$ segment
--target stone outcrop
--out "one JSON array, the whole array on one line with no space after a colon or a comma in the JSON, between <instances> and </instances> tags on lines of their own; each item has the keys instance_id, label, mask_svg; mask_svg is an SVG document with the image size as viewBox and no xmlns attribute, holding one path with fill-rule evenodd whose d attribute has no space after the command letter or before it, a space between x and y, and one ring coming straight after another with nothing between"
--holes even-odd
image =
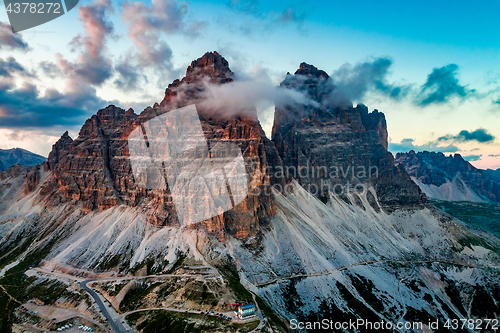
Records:
<instances>
[{"instance_id":1,"label":"stone outcrop","mask_svg":"<svg viewBox=\"0 0 500 333\"><path fill-rule=\"evenodd\" d=\"M494 173L476 168L466 160L459 154L447 156L440 152L431 152L425 151L417 153L413 150L407 153L398 153L396 156L396 163L404 167L409 175L414 178L419 182L423 184L439 187L447 183L450 183L457 179L479 195L487 200L500 202L500 180L494 176Z\"/></svg>"},{"instance_id":2,"label":"stone outcrop","mask_svg":"<svg viewBox=\"0 0 500 333\"><path fill-rule=\"evenodd\" d=\"M332 81L326 73L308 64L302 63L294 75L288 75L280 85L281 89L293 89L305 94L308 100L302 103L288 101L276 107L272 139L285 165L295 173L290 175L311 192L323 198L328 193L345 194L349 191L361 192L369 186L375 188L381 207L389 212L398 208L422 208L426 203L426 199L404 170L395 166L392 154L387 151L387 127L384 114L375 110L370 113L365 105L354 106L337 90ZM373 194L367 192L369 202L374 202Z\"/></svg>"},{"instance_id":3,"label":"stone outcrop","mask_svg":"<svg viewBox=\"0 0 500 333\"><path fill-rule=\"evenodd\" d=\"M282 188L294 178L304 186L315 184L321 187L325 180L331 185L354 186L358 184L368 184L374 187L382 208L388 211L399 208L417 208L425 205L425 199L403 169L395 166L392 155L387 150L387 129L384 115L376 110L370 113L363 104L353 108L342 94L338 92L325 72L303 62L294 76L288 75L281 85L282 89L295 89L307 96L310 102L278 105L276 110L272 141L267 138L258 120L255 107L245 107L240 110L228 110L223 104L207 103L207 88L214 89L233 82L233 75L225 58L216 52L210 52L190 64L184 78L169 85L161 102L147 108L140 114L111 105L101 110L87 120L74 140L66 132L54 145L47 164L53 175L53 182L46 182L41 193L49 197L48 203L53 206L69 201L80 202L85 211L102 210L122 204L143 209L150 223L159 226L179 225L179 221L169 189L152 189L139 186L133 174L128 143L129 135L137 128L143 128L148 121L176 109L195 104L206 141L210 147L219 142L231 142L237 144L243 155L248 182L253 193L232 209L190 227L203 227L222 241L227 235L246 240L249 246L258 244L259 230L266 227L274 213L274 207L271 186ZM331 169L318 176L299 177L278 172L291 167L301 168L309 164L318 169L337 167L337 176L330 175ZM370 202L378 206L373 195L367 193ZM361 175L356 167L365 168ZM191 157L196 158L197 151L193 151ZM180 161L180 167L190 162ZM37 182L35 173L31 184ZM144 177L153 177L146 173Z\"/></svg>"},{"instance_id":4,"label":"stone outcrop","mask_svg":"<svg viewBox=\"0 0 500 333\"><path fill-rule=\"evenodd\" d=\"M85 123L77 138L73 141L66 132L53 147L48 163L55 179L57 191L52 192L53 200L57 201L72 200L81 201L86 210L104 210L118 204L143 207L149 217L149 222L159 226L174 225L178 223L171 196L168 190L145 189L136 185L132 172L127 142L129 134L136 128L147 121L168 111L192 104L196 104L205 136L208 142L227 141L237 143L242 151L248 175L248 181L257 188L268 187L274 180L265 173L269 163L280 164L281 160L271 141L267 139L258 121L255 109L246 111L244 116L232 115L224 110L205 110L201 104L204 85L208 84L219 85L231 82L232 74L225 59L215 52L206 54L201 58L191 63L183 80L176 80L167 88L163 101L145 109L139 116L131 108L127 111L112 105L100 110ZM265 225L273 212L270 192L261 191L260 195L250 195L233 209L204 222L204 226L221 239L225 238L226 233L238 238L245 239L256 235L260 225Z\"/></svg>"},{"instance_id":5,"label":"stone outcrop","mask_svg":"<svg viewBox=\"0 0 500 333\"><path fill-rule=\"evenodd\" d=\"M27 194L32 192L37 188L40 183L41 177L41 172L40 174L41 169L41 165L38 164L31 168L31 169L27 174L26 178L25 193Z\"/></svg>"},{"instance_id":6,"label":"stone outcrop","mask_svg":"<svg viewBox=\"0 0 500 333\"><path fill-rule=\"evenodd\" d=\"M11 166L6 170L0 173L0 180L3 180L9 178L16 178L22 175L26 175L33 167L19 164L16 164Z\"/></svg>"}]
</instances>

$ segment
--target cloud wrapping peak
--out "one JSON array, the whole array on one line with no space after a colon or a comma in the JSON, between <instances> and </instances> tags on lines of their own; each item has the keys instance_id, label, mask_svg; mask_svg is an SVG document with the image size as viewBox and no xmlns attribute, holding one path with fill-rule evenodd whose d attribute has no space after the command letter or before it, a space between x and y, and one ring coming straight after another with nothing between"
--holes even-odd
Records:
<instances>
[{"instance_id":1,"label":"cloud wrapping peak","mask_svg":"<svg viewBox=\"0 0 500 333\"><path fill-rule=\"evenodd\" d=\"M462 130L458 135L448 135L438 138L438 141L446 141L465 142L476 141L480 143L488 143L494 141L495 137L486 130L481 128L474 131L470 132L466 130Z\"/></svg>"},{"instance_id":2,"label":"cloud wrapping peak","mask_svg":"<svg viewBox=\"0 0 500 333\"><path fill-rule=\"evenodd\" d=\"M22 37L19 33L15 34L12 31L10 24L4 22L0 22L0 49L5 48L12 49L29 50L28 44L24 41Z\"/></svg>"},{"instance_id":3,"label":"cloud wrapping peak","mask_svg":"<svg viewBox=\"0 0 500 333\"><path fill-rule=\"evenodd\" d=\"M222 84L213 84L208 76L201 79L196 88L199 92L199 100L196 101L197 105L206 112L212 112L217 115L222 117L245 116L256 116L255 110L260 111L259 118L264 118L270 115L262 113L268 110L276 104L293 102L302 104L318 106L316 102L312 101L305 93L294 89L281 89L274 84L263 68L254 68L250 71L249 75L234 81ZM193 87L189 84L184 84L177 87L174 102L183 101L190 98Z\"/></svg>"},{"instance_id":4,"label":"cloud wrapping peak","mask_svg":"<svg viewBox=\"0 0 500 333\"><path fill-rule=\"evenodd\" d=\"M54 89L47 89L42 97L36 86L24 81L20 88L15 88L12 86L4 86L0 87L0 128L50 127L58 125L72 125L81 124L88 116L86 109L95 110L103 106L106 102L96 97L95 89L88 85L78 86L67 86L64 94Z\"/></svg>"},{"instance_id":5,"label":"cloud wrapping peak","mask_svg":"<svg viewBox=\"0 0 500 333\"><path fill-rule=\"evenodd\" d=\"M451 64L438 68L434 68L432 72L428 75L426 83L422 87L418 104L421 106L426 106L432 104L440 104L448 102L453 97L457 97L462 99L468 96L472 91L467 90L466 86L459 84L459 81L457 77L458 66L455 64Z\"/></svg>"}]
</instances>

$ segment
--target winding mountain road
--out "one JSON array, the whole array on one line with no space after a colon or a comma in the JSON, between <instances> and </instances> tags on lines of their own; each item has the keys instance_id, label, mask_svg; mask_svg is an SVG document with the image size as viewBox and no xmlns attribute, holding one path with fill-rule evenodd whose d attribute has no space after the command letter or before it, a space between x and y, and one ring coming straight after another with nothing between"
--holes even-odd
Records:
<instances>
[{"instance_id":1,"label":"winding mountain road","mask_svg":"<svg viewBox=\"0 0 500 333\"><path fill-rule=\"evenodd\" d=\"M87 286L88 283L97 281L99 280L94 279L86 280L79 283L79 284L84 290L90 294L95 301L104 316L109 324L113 331L117 333L125 333L130 332L122 324L120 320L116 320L112 317L107 308L99 296L94 290Z\"/></svg>"},{"instance_id":2,"label":"winding mountain road","mask_svg":"<svg viewBox=\"0 0 500 333\"><path fill-rule=\"evenodd\" d=\"M170 274L162 274L160 275L134 276L124 277L115 277L95 279L91 279L79 282L81 288L88 292L95 301L104 316L114 332L119 333L135 332L132 330L127 328L123 325L122 320L127 313L122 315L115 312L113 307L111 310L107 307L99 296L92 288L88 287L87 283L97 282L116 281L137 280L149 278L160 278L183 277L197 277L201 274L182 274L178 275ZM175 309L165 308L165 310L181 312L186 312L184 311ZM198 269L206 269L211 267L201 267ZM201 313L198 311L190 311L193 313ZM143 309L143 311L152 310L154 309ZM131 312L137 312L142 310L140 310Z\"/></svg>"}]
</instances>

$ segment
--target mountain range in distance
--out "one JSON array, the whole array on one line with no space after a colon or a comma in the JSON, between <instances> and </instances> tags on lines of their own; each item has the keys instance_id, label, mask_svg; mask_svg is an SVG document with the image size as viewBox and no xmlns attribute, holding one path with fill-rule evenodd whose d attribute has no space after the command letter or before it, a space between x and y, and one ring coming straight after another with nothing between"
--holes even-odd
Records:
<instances>
[{"instance_id":1,"label":"mountain range in distance","mask_svg":"<svg viewBox=\"0 0 500 333\"><path fill-rule=\"evenodd\" d=\"M36 154L24 149L20 148L14 148L10 149L0 149L0 171L4 171L11 166L17 164L28 166L34 166L42 163L47 160L46 157Z\"/></svg>"},{"instance_id":2,"label":"mountain range in distance","mask_svg":"<svg viewBox=\"0 0 500 333\"><path fill-rule=\"evenodd\" d=\"M428 197L440 200L455 201L490 202L500 203L500 169L494 170L489 169L485 170L475 168L471 163L463 159L461 155L457 154L446 156L442 153L430 152L425 151L416 153L413 151L406 153L398 153L395 158L396 164L402 165L411 177Z\"/></svg>"}]
</instances>

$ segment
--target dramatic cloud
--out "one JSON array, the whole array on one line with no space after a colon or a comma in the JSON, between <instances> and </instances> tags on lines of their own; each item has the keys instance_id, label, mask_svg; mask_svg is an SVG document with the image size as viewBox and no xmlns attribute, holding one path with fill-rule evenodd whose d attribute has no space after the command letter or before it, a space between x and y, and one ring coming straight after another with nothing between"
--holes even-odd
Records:
<instances>
[{"instance_id":1,"label":"dramatic cloud","mask_svg":"<svg viewBox=\"0 0 500 333\"><path fill-rule=\"evenodd\" d=\"M138 85L138 79L145 80L145 76L140 73L146 68L154 69L156 74L160 75L162 79L178 77L180 70L174 68L172 61L173 52L168 44L162 39L162 35L171 35L179 33L189 38L193 38L199 35L207 23L203 21L195 21L187 22L188 3L174 0L154 0L150 6L143 3L126 1L121 4L122 11L121 19L128 29L127 35L134 44L136 52L122 60L115 68L120 77L114 83L125 90L135 89Z\"/></svg>"},{"instance_id":2,"label":"dramatic cloud","mask_svg":"<svg viewBox=\"0 0 500 333\"><path fill-rule=\"evenodd\" d=\"M9 24L4 22L0 22L0 49L6 48L9 49L16 49L25 50L25 51L29 49L28 45L22 38L20 34L14 34Z\"/></svg>"},{"instance_id":3,"label":"dramatic cloud","mask_svg":"<svg viewBox=\"0 0 500 333\"><path fill-rule=\"evenodd\" d=\"M459 148L453 145L444 146L440 146L438 142L433 141L426 143L422 145L415 145L414 143L415 139L407 138L398 143L394 143L390 142L389 145L389 151L396 153L397 152L407 152L412 150L417 151L427 151L444 152L442 153L448 152L453 153L459 151Z\"/></svg>"},{"instance_id":4,"label":"dramatic cloud","mask_svg":"<svg viewBox=\"0 0 500 333\"><path fill-rule=\"evenodd\" d=\"M258 16L262 16L262 12L258 9L256 0L231 0L229 3L229 8L244 12L253 14Z\"/></svg>"},{"instance_id":5,"label":"dramatic cloud","mask_svg":"<svg viewBox=\"0 0 500 333\"><path fill-rule=\"evenodd\" d=\"M454 98L465 99L472 96L479 98L491 98L492 92L482 94L478 93L473 89L468 89L466 85L462 85L457 77L458 67L455 63L439 68L434 68L427 78L426 83L419 88L415 83L405 84L398 84L389 82L388 78L391 73L392 60L390 58L382 57L369 61L358 63L354 65L348 63L343 65L333 72L331 76L335 84L348 98L354 102L362 102L366 94L371 92L395 100L400 101L404 100L417 106L424 107L433 104L444 104L449 102ZM500 105L500 98L496 103Z\"/></svg>"},{"instance_id":6,"label":"dramatic cloud","mask_svg":"<svg viewBox=\"0 0 500 333\"><path fill-rule=\"evenodd\" d=\"M83 24L85 32L85 36L78 35L72 40L71 44L74 49L81 49L81 53L75 63L65 60L61 54L56 53L56 62L60 69L65 73L77 78L83 80L87 83L95 85L100 85L112 75L113 71L112 65L110 60L104 56L106 40L113 32L113 24L108 20L107 15L113 12L111 0L97 0L89 5L79 7L80 20Z\"/></svg>"},{"instance_id":7,"label":"dramatic cloud","mask_svg":"<svg viewBox=\"0 0 500 333\"><path fill-rule=\"evenodd\" d=\"M17 73L23 74L25 75L29 75L21 64L19 64L15 58L11 56L4 60L0 57L0 77L5 77L9 78L12 77L12 74Z\"/></svg>"},{"instance_id":8,"label":"dramatic cloud","mask_svg":"<svg viewBox=\"0 0 500 333\"><path fill-rule=\"evenodd\" d=\"M466 130L462 130L458 135L449 135L443 136L438 139L440 141L448 141L463 142L476 141L480 143L488 143L494 141L495 137L489 133L484 129L477 129L476 131L470 132Z\"/></svg>"},{"instance_id":9,"label":"dramatic cloud","mask_svg":"<svg viewBox=\"0 0 500 333\"><path fill-rule=\"evenodd\" d=\"M482 155L469 155L467 156L463 156L464 160L469 161L477 161L481 160Z\"/></svg>"},{"instance_id":10,"label":"dramatic cloud","mask_svg":"<svg viewBox=\"0 0 500 333\"><path fill-rule=\"evenodd\" d=\"M26 134L21 134L18 132L14 132L14 131L10 133L6 133L4 134L9 140L16 141L20 141L24 140L27 136Z\"/></svg>"},{"instance_id":11,"label":"dramatic cloud","mask_svg":"<svg viewBox=\"0 0 500 333\"><path fill-rule=\"evenodd\" d=\"M49 127L57 125L68 125L81 124L87 117L98 109L107 105L108 103L96 97L95 90L87 85L80 85L72 86L67 84L64 94L54 89L47 89L42 97L36 85L24 82L19 89L9 85L0 87L0 127L5 128L42 127Z\"/></svg>"},{"instance_id":12,"label":"dramatic cloud","mask_svg":"<svg viewBox=\"0 0 500 333\"><path fill-rule=\"evenodd\" d=\"M457 76L458 65L454 64L450 64L440 68L434 68L431 74L428 75L426 83L422 87L417 103L421 106L425 106L433 104L447 103L452 97L465 98L471 91L467 90L465 86L460 84Z\"/></svg>"},{"instance_id":13,"label":"dramatic cloud","mask_svg":"<svg viewBox=\"0 0 500 333\"><path fill-rule=\"evenodd\" d=\"M146 77L139 72L136 67L131 64L130 60L125 60L116 65L115 68L116 72L119 74L117 79L114 82L116 86L125 91L130 91L135 90L139 88L139 83L143 81L147 81Z\"/></svg>"},{"instance_id":14,"label":"dramatic cloud","mask_svg":"<svg viewBox=\"0 0 500 333\"><path fill-rule=\"evenodd\" d=\"M405 87L395 86L387 82L387 78L392 62L389 58L377 58L370 62L359 63L355 65L345 64L332 74L332 78L337 87L344 92L347 97L354 101L360 101L368 91L376 91L394 99L399 99L408 93L409 87Z\"/></svg>"},{"instance_id":15,"label":"dramatic cloud","mask_svg":"<svg viewBox=\"0 0 500 333\"><path fill-rule=\"evenodd\" d=\"M47 76L51 78L54 78L62 75L63 74L61 70L55 63L48 61L43 61L38 64L38 68Z\"/></svg>"},{"instance_id":16,"label":"dramatic cloud","mask_svg":"<svg viewBox=\"0 0 500 333\"><path fill-rule=\"evenodd\" d=\"M172 51L165 41L161 40L162 34L172 35L176 33L193 34L197 34L199 29L203 27L204 23L196 21L191 25L185 23L188 12L188 3L171 0L153 0L151 6L148 6L142 2L126 2L122 3L122 10L121 19L128 27L128 36L134 44L138 52L137 59L141 66L164 66L171 67Z\"/></svg>"}]
</instances>

